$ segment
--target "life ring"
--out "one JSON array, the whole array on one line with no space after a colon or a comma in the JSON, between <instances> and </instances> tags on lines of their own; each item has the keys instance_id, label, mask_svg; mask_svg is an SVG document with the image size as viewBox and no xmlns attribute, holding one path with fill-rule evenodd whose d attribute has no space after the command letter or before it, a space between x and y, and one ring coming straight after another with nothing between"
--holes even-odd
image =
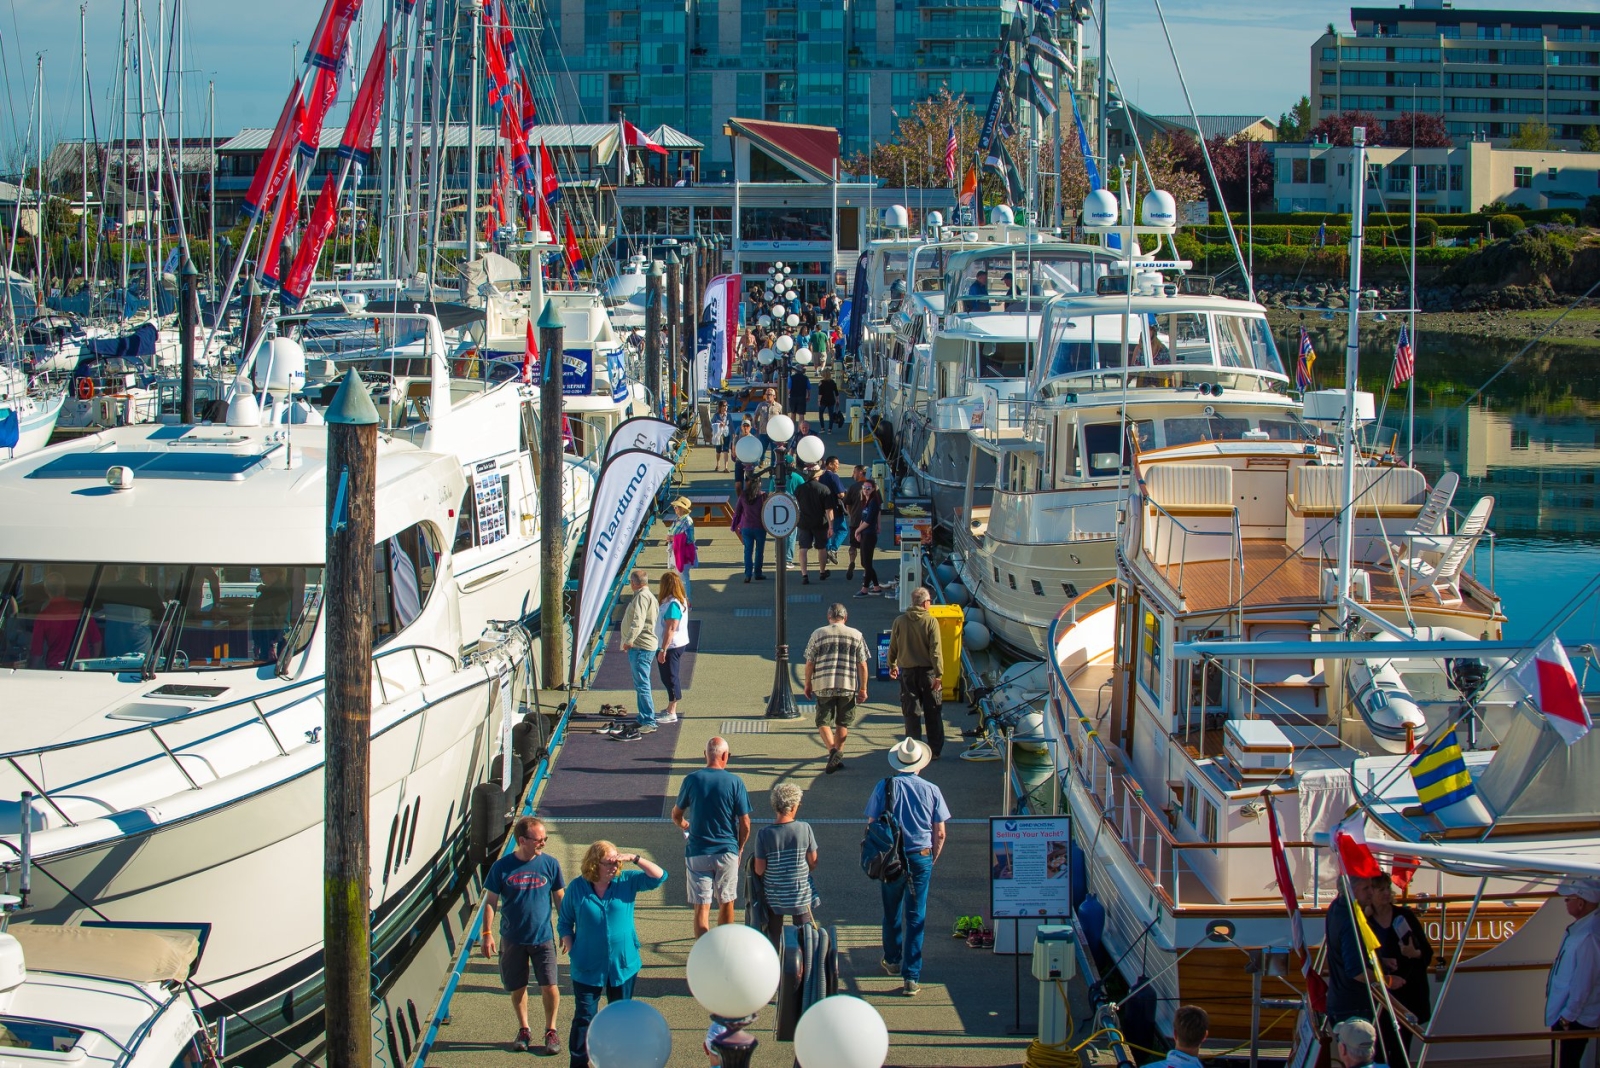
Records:
<instances>
[{"instance_id":1,"label":"life ring","mask_svg":"<svg viewBox=\"0 0 1600 1068\"><path fill-rule=\"evenodd\" d=\"M79 399L84 400L91 400L95 395L95 385L92 379L86 378L80 378L77 383L76 388L76 394Z\"/></svg>"}]
</instances>

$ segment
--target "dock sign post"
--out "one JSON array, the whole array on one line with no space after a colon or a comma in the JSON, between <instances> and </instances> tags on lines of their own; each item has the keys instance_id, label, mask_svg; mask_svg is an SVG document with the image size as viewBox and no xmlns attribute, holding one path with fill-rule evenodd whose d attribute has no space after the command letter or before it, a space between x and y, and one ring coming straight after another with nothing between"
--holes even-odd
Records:
<instances>
[{"instance_id":1,"label":"dock sign post","mask_svg":"<svg viewBox=\"0 0 1600 1068\"><path fill-rule=\"evenodd\" d=\"M795 530L797 523L797 510L795 498L787 493L780 492L769 495L762 507L762 521L767 532L773 537L784 538Z\"/></svg>"}]
</instances>

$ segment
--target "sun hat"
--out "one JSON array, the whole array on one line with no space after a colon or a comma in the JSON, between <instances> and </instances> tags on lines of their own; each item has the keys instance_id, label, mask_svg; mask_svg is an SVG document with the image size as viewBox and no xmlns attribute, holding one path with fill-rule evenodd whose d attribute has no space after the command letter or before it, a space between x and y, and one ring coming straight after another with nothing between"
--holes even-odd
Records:
<instances>
[{"instance_id":1,"label":"sun hat","mask_svg":"<svg viewBox=\"0 0 1600 1068\"><path fill-rule=\"evenodd\" d=\"M1564 897L1569 896L1577 896L1592 904L1600 904L1600 879L1594 878L1569 879L1560 883L1557 889L1558 894Z\"/></svg>"},{"instance_id":2,"label":"sun hat","mask_svg":"<svg viewBox=\"0 0 1600 1068\"><path fill-rule=\"evenodd\" d=\"M693 506L691 501L686 497L680 497L673 501L671 506L674 510L682 513L686 513L692 510Z\"/></svg>"},{"instance_id":3,"label":"sun hat","mask_svg":"<svg viewBox=\"0 0 1600 1068\"><path fill-rule=\"evenodd\" d=\"M931 751L924 743L908 737L889 750L887 755L891 767L896 773L905 774L918 772L927 766L931 759Z\"/></svg>"}]
</instances>

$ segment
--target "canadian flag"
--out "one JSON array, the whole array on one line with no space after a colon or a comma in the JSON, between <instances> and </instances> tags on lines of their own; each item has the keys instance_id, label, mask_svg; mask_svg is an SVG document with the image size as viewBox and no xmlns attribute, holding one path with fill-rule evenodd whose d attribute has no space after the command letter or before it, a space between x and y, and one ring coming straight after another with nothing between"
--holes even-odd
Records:
<instances>
[{"instance_id":1,"label":"canadian flag","mask_svg":"<svg viewBox=\"0 0 1600 1068\"><path fill-rule=\"evenodd\" d=\"M1364 830L1364 815L1358 810L1339 823L1334 830L1334 844L1345 875L1351 878L1370 878L1381 875L1382 871L1366 841Z\"/></svg>"},{"instance_id":2,"label":"canadian flag","mask_svg":"<svg viewBox=\"0 0 1600 1068\"><path fill-rule=\"evenodd\" d=\"M626 119L621 119L622 126L625 137L625 143L627 147L647 149L663 155L668 155L667 150Z\"/></svg>"},{"instance_id":3,"label":"canadian flag","mask_svg":"<svg viewBox=\"0 0 1600 1068\"><path fill-rule=\"evenodd\" d=\"M1577 682L1576 676L1559 638L1553 635L1535 651L1533 657L1518 670L1518 678L1553 728L1570 747L1588 733L1593 724Z\"/></svg>"}]
</instances>

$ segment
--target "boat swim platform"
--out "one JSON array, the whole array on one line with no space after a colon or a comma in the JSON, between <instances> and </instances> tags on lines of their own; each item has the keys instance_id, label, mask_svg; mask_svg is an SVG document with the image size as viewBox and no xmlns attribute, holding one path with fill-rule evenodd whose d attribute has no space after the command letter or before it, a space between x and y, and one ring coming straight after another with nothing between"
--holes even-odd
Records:
<instances>
[{"instance_id":1,"label":"boat swim platform","mask_svg":"<svg viewBox=\"0 0 1600 1068\"><path fill-rule=\"evenodd\" d=\"M858 866L866 800L876 783L890 773L885 752L903 737L897 683L869 678L869 700L849 734L844 771L823 775L826 752L816 735L813 705L803 699L803 656L807 635L824 621L828 603L842 601L872 650L897 613L897 601L881 597L855 598L860 578L844 579L844 552L827 580L801 585L799 571L789 571L788 633L801 718L785 721L763 717L773 675L774 544L767 544L767 582L743 583L742 544L727 528L697 528L701 565L692 571L691 620L698 622L683 663L685 682L680 721L634 743L615 742L590 732L610 721L595 714L601 704L635 705L614 628L595 678L597 688L577 693L577 711L532 806L549 824L549 849L570 882L589 843L603 838L658 861L670 874L665 886L640 898L635 910L644 963L634 993L660 1010L673 1030L672 1068L704 1068L707 1014L689 994L684 972L694 933L684 883L683 833L669 821L671 806L684 776L702 766L704 745L714 734L726 737L732 750L729 768L744 779L751 798L753 834L771 820L770 788L786 780L806 791L798 817L813 825L821 854L815 876L818 922L838 929L841 992L863 997L880 1012L890 1032L889 1066L1018 1066L1035 1031L1038 988L1027 957L1001 956L950 937L951 925L959 915L989 915L988 816L999 813L1003 764L961 761L962 730L976 724L963 701L945 704L946 747L923 775L940 786L955 817L930 889L921 995L902 997L900 980L881 971L880 895ZM474 951L426 1063L432 1068L526 1066L528 1055L510 1051L517 1024L494 963ZM694 499L732 492L731 474L714 472L713 450L696 446L681 468L685 481L673 489ZM792 1044L774 1039L775 1007L768 1006L750 1030L761 1042L755 1064L793 1064ZM668 564L663 526L650 531L638 564L657 579ZM551 1062L566 1064L572 1001L566 959L562 957L559 1029L564 1051ZM1082 982L1072 984L1074 1016L1084 1039L1089 1013ZM847 472L855 459L841 432L825 436ZM888 579L898 572L897 553L879 552L878 573ZM528 1007L536 1042L542 1037L542 1008L534 991ZM1014 1033L1013 966L1019 973L1021 1034ZM666 702L657 676L655 695L659 712ZM546 693L547 709L562 696Z\"/></svg>"}]
</instances>

